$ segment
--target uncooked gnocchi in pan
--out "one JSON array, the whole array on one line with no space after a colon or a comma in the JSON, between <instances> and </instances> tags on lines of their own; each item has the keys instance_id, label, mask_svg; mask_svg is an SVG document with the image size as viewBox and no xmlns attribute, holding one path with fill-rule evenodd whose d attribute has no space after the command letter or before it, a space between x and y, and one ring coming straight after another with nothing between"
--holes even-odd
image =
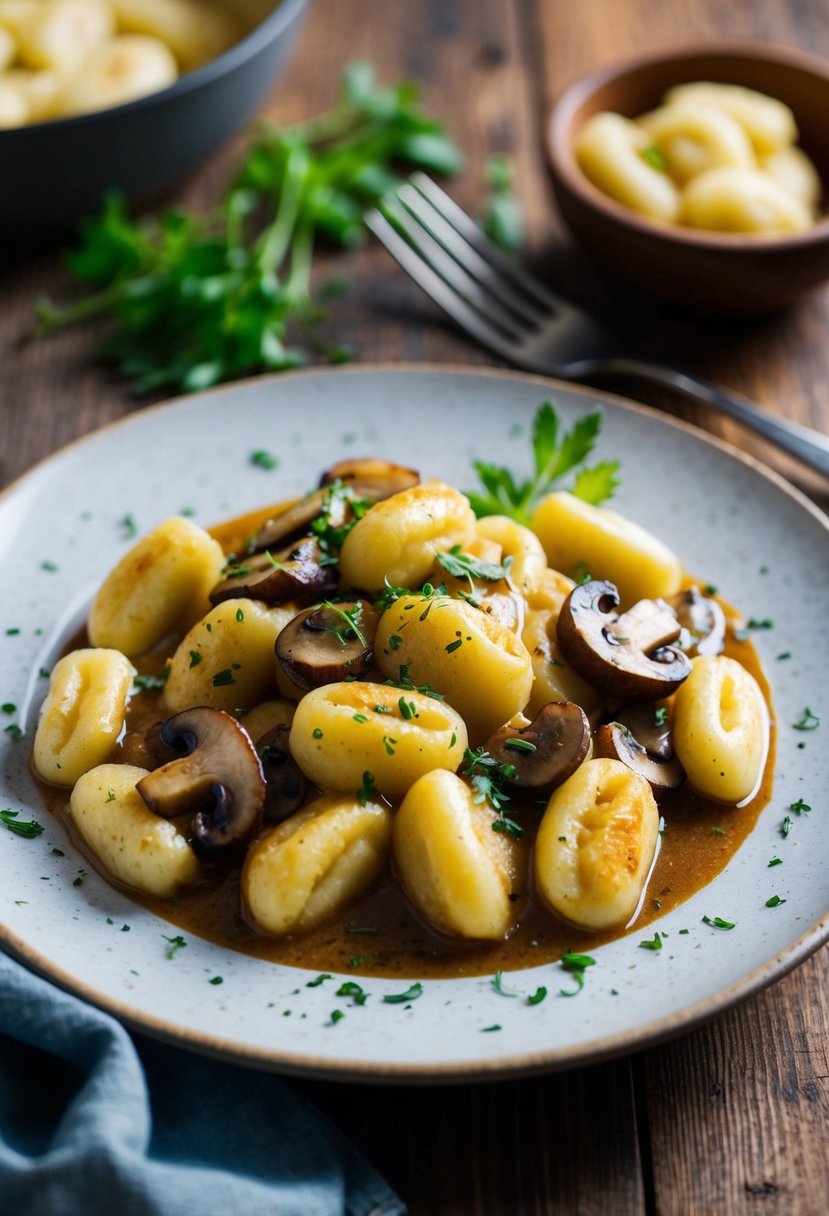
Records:
<instances>
[{"instance_id":1,"label":"uncooked gnocchi in pan","mask_svg":"<svg viewBox=\"0 0 829 1216\"><path fill-rule=\"evenodd\" d=\"M711 877L699 842L719 814L750 826L768 764L769 724L765 687L751 647L734 628L735 614L689 578L667 542L602 506L557 490L519 519L472 510L477 498L400 466L373 459L341 462L304 498L207 531L184 519L166 519L136 543L104 580L91 606L86 637L54 666L34 745L33 766L45 787L72 791L64 812L71 835L105 875L140 898L175 901L163 914L208 936L309 966L334 968L350 932L380 935L384 948L350 952L350 966L391 967L407 956L426 970L439 957L473 969L482 951L504 950L503 965L523 965L529 948L561 949L560 942L617 935L670 900L659 857L688 873L674 900ZM229 924L216 919L217 894L234 901ZM385 906L383 929L366 925Z\"/></svg>"}]
</instances>

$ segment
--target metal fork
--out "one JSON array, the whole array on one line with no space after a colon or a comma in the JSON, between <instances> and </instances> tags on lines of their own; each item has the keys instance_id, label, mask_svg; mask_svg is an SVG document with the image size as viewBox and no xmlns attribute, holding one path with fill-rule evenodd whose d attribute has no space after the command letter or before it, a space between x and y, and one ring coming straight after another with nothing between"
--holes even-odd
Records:
<instances>
[{"instance_id":1,"label":"metal fork","mask_svg":"<svg viewBox=\"0 0 829 1216\"><path fill-rule=\"evenodd\" d=\"M585 383L612 375L633 376L646 383L669 388L694 401L705 404L747 426L829 478L829 438L812 429L772 415L749 400L694 375L621 354L619 339L584 311L534 279L516 261L492 245L479 228L427 175L416 173L365 217L369 228L404 269L464 330L512 364L567 380Z\"/></svg>"}]
</instances>

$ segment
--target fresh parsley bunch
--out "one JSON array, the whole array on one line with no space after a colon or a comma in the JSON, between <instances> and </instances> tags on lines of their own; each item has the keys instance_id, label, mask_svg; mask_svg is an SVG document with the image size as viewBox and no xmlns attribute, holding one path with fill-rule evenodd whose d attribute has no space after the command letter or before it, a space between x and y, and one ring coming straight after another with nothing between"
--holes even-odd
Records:
<instances>
[{"instance_id":1,"label":"fresh parsley bunch","mask_svg":"<svg viewBox=\"0 0 829 1216\"><path fill-rule=\"evenodd\" d=\"M602 415L597 410L578 419L569 431L559 437L560 422L552 402L544 402L535 415L532 436L532 448L535 468L532 477L518 483L509 469L482 461L474 461L473 466L486 493L466 492L477 517L499 514L508 515L529 526L534 507L541 499L555 488L562 488L558 483L585 462L592 451L601 427ZM579 468L569 488L571 493L595 505L611 497L618 484L619 461L603 461L592 466Z\"/></svg>"},{"instance_id":2,"label":"fresh parsley bunch","mask_svg":"<svg viewBox=\"0 0 829 1216\"><path fill-rule=\"evenodd\" d=\"M110 197L99 216L84 223L80 247L67 259L70 272L89 292L62 308L40 302L36 334L42 335L97 316L111 322L100 353L115 364L138 394L167 390L188 392L257 372L291 368L307 361L307 346L337 362L348 357L346 350L328 348L315 330L324 315L311 296L312 256L318 238L340 247L353 247L364 238L363 213L397 182L396 167L418 167L431 172L455 173L462 159L441 123L422 112L414 84L379 87L370 64L356 63L344 72L338 105L314 119L285 128L260 127L239 174L215 215L201 216L175 211L133 222L122 199Z\"/></svg>"}]
</instances>

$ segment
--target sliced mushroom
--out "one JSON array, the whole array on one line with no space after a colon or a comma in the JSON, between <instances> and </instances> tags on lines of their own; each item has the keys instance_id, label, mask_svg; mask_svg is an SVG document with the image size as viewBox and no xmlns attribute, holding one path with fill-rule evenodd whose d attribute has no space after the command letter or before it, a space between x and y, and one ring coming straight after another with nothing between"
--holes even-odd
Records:
<instances>
[{"instance_id":1,"label":"sliced mushroom","mask_svg":"<svg viewBox=\"0 0 829 1216\"><path fill-rule=\"evenodd\" d=\"M590 728L588 720L580 706L571 702L552 702L545 704L530 726L519 729L507 725L498 729L486 743L486 750L501 763L513 766L516 773L511 783L537 790L551 790L565 781L584 761L590 746Z\"/></svg>"},{"instance_id":2,"label":"sliced mushroom","mask_svg":"<svg viewBox=\"0 0 829 1216\"><path fill-rule=\"evenodd\" d=\"M615 713L615 720L628 729L640 745L655 759L667 760L672 759L674 752L672 725L666 709L657 709L654 705L647 703L629 705Z\"/></svg>"},{"instance_id":3,"label":"sliced mushroom","mask_svg":"<svg viewBox=\"0 0 829 1216\"><path fill-rule=\"evenodd\" d=\"M150 770L154 770L169 759L169 752L160 741L159 735L160 729L165 719L164 713L153 712L143 716L122 735L119 748L119 758L121 763L132 765Z\"/></svg>"},{"instance_id":4,"label":"sliced mushroom","mask_svg":"<svg viewBox=\"0 0 829 1216\"><path fill-rule=\"evenodd\" d=\"M348 486L356 495L378 501L418 484L420 480L419 474L414 470L385 460L371 457L341 460L324 473L320 483L322 487L338 482Z\"/></svg>"},{"instance_id":5,"label":"sliced mushroom","mask_svg":"<svg viewBox=\"0 0 829 1216\"><path fill-rule=\"evenodd\" d=\"M681 764L675 757L663 759L653 755L635 738L628 727L620 722L614 722L600 727L594 738L594 755L599 758L617 759L648 781L657 801L683 783L685 774Z\"/></svg>"},{"instance_id":6,"label":"sliced mushroom","mask_svg":"<svg viewBox=\"0 0 829 1216\"><path fill-rule=\"evenodd\" d=\"M351 677L359 678L369 670L373 661L373 643L379 616L373 606L365 600L357 599L352 601L322 604L301 612L286 625L277 637L275 651L278 661L292 682L305 691Z\"/></svg>"},{"instance_id":7,"label":"sliced mushroom","mask_svg":"<svg viewBox=\"0 0 829 1216\"><path fill-rule=\"evenodd\" d=\"M303 596L324 594L334 589L338 578L336 568L323 560L324 556L315 538L307 537L275 555L268 552L254 555L231 567L227 577L214 587L210 594L210 600L215 605L225 600L242 597L260 600L273 604L283 603Z\"/></svg>"},{"instance_id":8,"label":"sliced mushroom","mask_svg":"<svg viewBox=\"0 0 829 1216\"><path fill-rule=\"evenodd\" d=\"M726 622L723 610L717 601L704 595L694 586L669 598L667 602L674 611L682 630L679 644L685 652L691 655L716 655L722 652L725 644Z\"/></svg>"},{"instance_id":9,"label":"sliced mushroom","mask_svg":"<svg viewBox=\"0 0 829 1216\"><path fill-rule=\"evenodd\" d=\"M616 587L611 582L593 580L574 588L563 605L557 622L557 640L562 654L579 675L605 694L623 700L657 700L675 691L692 670L687 655L667 645L679 637L680 626L674 614L662 600L641 600L621 616L615 612L620 599Z\"/></svg>"},{"instance_id":10,"label":"sliced mushroom","mask_svg":"<svg viewBox=\"0 0 829 1216\"><path fill-rule=\"evenodd\" d=\"M328 488L315 491L277 514L263 525L250 546L250 553L258 553L295 542L308 535L313 522L329 507L331 516L330 521L332 527L342 527L349 519L350 510L346 499L331 495Z\"/></svg>"},{"instance_id":11,"label":"sliced mushroom","mask_svg":"<svg viewBox=\"0 0 829 1216\"><path fill-rule=\"evenodd\" d=\"M260 828L265 797L265 783L260 760L247 733L235 719L222 710L202 706L183 711L165 721L158 732L161 743L178 756L139 781L136 788L150 809L166 819L194 811L191 826L193 848L205 858L247 840Z\"/></svg>"},{"instance_id":12,"label":"sliced mushroom","mask_svg":"<svg viewBox=\"0 0 829 1216\"><path fill-rule=\"evenodd\" d=\"M257 747L266 782L265 817L269 822L280 822L299 808L304 802L308 786L307 779L292 757L289 746L290 726L281 723L269 731L259 740Z\"/></svg>"}]
</instances>

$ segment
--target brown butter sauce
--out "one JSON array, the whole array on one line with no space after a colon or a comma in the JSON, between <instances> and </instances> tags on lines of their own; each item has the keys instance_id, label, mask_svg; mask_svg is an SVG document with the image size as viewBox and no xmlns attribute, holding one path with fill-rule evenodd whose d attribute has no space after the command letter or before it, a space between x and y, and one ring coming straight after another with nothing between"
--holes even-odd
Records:
<instances>
[{"instance_id":1,"label":"brown butter sauce","mask_svg":"<svg viewBox=\"0 0 829 1216\"><path fill-rule=\"evenodd\" d=\"M519 817L525 828L524 865L525 883L516 903L524 908L519 925L506 942L459 944L436 936L411 910L389 868L376 891L347 909L343 915L303 935L275 939L258 932L242 916L239 886L240 866L207 868L206 879L176 900L160 900L121 886L130 899L183 931L266 961L306 968L316 972L345 971L361 976L444 978L509 971L556 961L566 950L588 951L631 932L641 932L709 883L723 870L752 829L771 795L775 745L775 728L768 683L752 642L734 637L735 610L721 602L730 626L724 653L740 662L757 681L769 706L771 729L769 751L761 784L752 801L740 807L717 803L683 786L659 806L665 822L659 852L638 917L630 927L592 934L558 921L532 892L530 844L536 819L531 803ZM228 521L209 530L228 552L242 552L249 536L286 503ZM47 808L60 819L72 842L113 886L119 886L80 842L68 816L68 793L37 779ZM158 696L143 692L130 699L128 726L156 708ZM135 663L142 673L159 674L169 647ZM85 634L73 639L67 650L87 644Z\"/></svg>"}]
</instances>

